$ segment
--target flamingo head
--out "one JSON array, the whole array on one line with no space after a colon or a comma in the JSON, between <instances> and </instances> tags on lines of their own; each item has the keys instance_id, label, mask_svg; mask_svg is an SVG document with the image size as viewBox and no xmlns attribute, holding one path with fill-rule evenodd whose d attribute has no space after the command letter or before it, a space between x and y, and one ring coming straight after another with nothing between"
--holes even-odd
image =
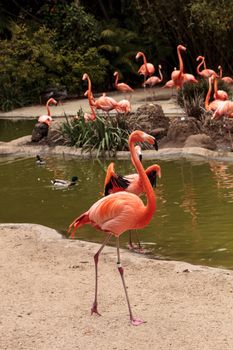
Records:
<instances>
[{"instance_id":1,"label":"flamingo head","mask_svg":"<svg viewBox=\"0 0 233 350\"><path fill-rule=\"evenodd\" d=\"M144 142L148 143L152 145L156 142L154 137L140 130L136 130L132 132L129 137L129 142Z\"/></svg>"},{"instance_id":2,"label":"flamingo head","mask_svg":"<svg viewBox=\"0 0 233 350\"><path fill-rule=\"evenodd\" d=\"M159 67L157 68L162 69L162 66L160 65L157 66Z\"/></svg>"},{"instance_id":3,"label":"flamingo head","mask_svg":"<svg viewBox=\"0 0 233 350\"><path fill-rule=\"evenodd\" d=\"M196 61L204 60L205 59L204 56L198 56L196 59Z\"/></svg>"},{"instance_id":4,"label":"flamingo head","mask_svg":"<svg viewBox=\"0 0 233 350\"><path fill-rule=\"evenodd\" d=\"M137 61L141 56L145 55L143 53L143 52L138 52L136 55L135 59L136 58Z\"/></svg>"},{"instance_id":5,"label":"flamingo head","mask_svg":"<svg viewBox=\"0 0 233 350\"><path fill-rule=\"evenodd\" d=\"M218 70L222 69L221 65L219 65L218 68Z\"/></svg>"},{"instance_id":6,"label":"flamingo head","mask_svg":"<svg viewBox=\"0 0 233 350\"><path fill-rule=\"evenodd\" d=\"M113 75L115 76L119 74L118 73L116 70Z\"/></svg>"},{"instance_id":7,"label":"flamingo head","mask_svg":"<svg viewBox=\"0 0 233 350\"><path fill-rule=\"evenodd\" d=\"M86 90L84 94L84 96L88 96L88 94L89 90Z\"/></svg>"},{"instance_id":8,"label":"flamingo head","mask_svg":"<svg viewBox=\"0 0 233 350\"><path fill-rule=\"evenodd\" d=\"M46 105L48 105L52 104L57 105L58 102L53 98L51 98L47 101Z\"/></svg>"},{"instance_id":9,"label":"flamingo head","mask_svg":"<svg viewBox=\"0 0 233 350\"><path fill-rule=\"evenodd\" d=\"M182 45L178 45L177 47L177 51L178 50L186 51L186 47Z\"/></svg>"},{"instance_id":10,"label":"flamingo head","mask_svg":"<svg viewBox=\"0 0 233 350\"><path fill-rule=\"evenodd\" d=\"M88 74L86 73L84 73L82 79L83 80L87 80L88 78Z\"/></svg>"}]
</instances>

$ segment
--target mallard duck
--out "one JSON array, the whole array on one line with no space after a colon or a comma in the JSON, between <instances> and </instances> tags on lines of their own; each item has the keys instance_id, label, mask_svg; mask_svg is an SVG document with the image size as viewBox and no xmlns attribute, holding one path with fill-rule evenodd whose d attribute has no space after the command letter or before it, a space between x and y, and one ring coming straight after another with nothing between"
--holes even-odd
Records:
<instances>
[{"instance_id":1,"label":"mallard duck","mask_svg":"<svg viewBox=\"0 0 233 350\"><path fill-rule=\"evenodd\" d=\"M78 177L77 176L73 176L71 179L71 181L56 179L55 180L51 180L51 182L55 187L64 188L70 187L75 185L78 179Z\"/></svg>"},{"instance_id":2,"label":"mallard duck","mask_svg":"<svg viewBox=\"0 0 233 350\"><path fill-rule=\"evenodd\" d=\"M36 164L39 165L45 165L45 161L38 155L36 157Z\"/></svg>"}]
</instances>

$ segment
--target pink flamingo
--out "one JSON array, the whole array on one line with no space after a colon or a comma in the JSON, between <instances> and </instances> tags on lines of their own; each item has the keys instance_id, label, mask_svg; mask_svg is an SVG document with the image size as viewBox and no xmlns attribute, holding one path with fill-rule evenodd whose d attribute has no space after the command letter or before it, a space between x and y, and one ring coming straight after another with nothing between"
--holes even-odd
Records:
<instances>
[{"instance_id":1,"label":"pink flamingo","mask_svg":"<svg viewBox=\"0 0 233 350\"><path fill-rule=\"evenodd\" d=\"M205 60L205 57L203 56L198 56L196 60L197 61L202 61L198 64L197 69L197 73L204 78L208 78L212 75L213 75L217 77L218 77L218 74L213 70L205 68L201 71L200 72L200 67L204 64Z\"/></svg>"},{"instance_id":2,"label":"pink flamingo","mask_svg":"<svg viewBox=\"0 0 233 350\"><path fill-rule=\"evenodd\" d=\"M116 70L113 75L115 76L115 80L114 85L117 90L121 92L132 92L134 91L130 86L125 83L118 83L119 75L119 74Z\"/></svg>"},{"instance_id":3,"label":"pink flamingo","mask_svg":"<svg viewBox=\"0 0 233 350\"><path fill-rule=\"evenodd\" d=\"M96 119L96 115L93 105L93 97L92 93L90 94L88 90L84 93L85 94L83 95L88 97L89 105L91 109L91 113L86 113L84 114L84 118L86 122L91 121L97 120Z\"/></svg>"},{"instance_id":4,"label":"pink flamingo","mask_svg":"<svg viewBox=\"0 0 233 350\"><path fill-rule=\"evenodd\" d=\"M130 101L126 99L124 99L120 100L117 104L117 107L115 108L117 112L122 113L128 114L131 110L131 105Z\"/></svg>"},{"instance_id":5,"label":"pink flamingo","mask_svg":"<svg viewBox=\"0 0 233 350\"><path fill-rule=\"evenodd\" d=\"M216 100L220 100L224 101L228 99L228 93L223 90L218 90L217 79L214 75L213 78L214 76L214 99Z\"/></svg>"},{"instance_id":6,"label":"pink flamingo","mask_svg":"<svg viewBox=\"0 0 233 350\"><path fill-rule=\"evenodd\" d=\"M160 64L158 67L159 73L159 77L157 76L152 76L145 81L143 85L144 86L148 85L148 86L152 87L156 85L157 84L158 84L163 81L163 76L161 71L162 67Z\"/></svg>"},{"instance_id":7,"label":"pink flamingo","mask_svg":"<svg viewBox=\"0 0 233 350\"><path fill-rule=\"evenodd\" d=\"M113 162L109 164L107 169L104 186L104 195L106 196L110 194L122 191L127 191L125 192L133 193L139 196L144 192L143 184L138 173L127 175L122 176L115 173L114 164ZM161 170L159 165L155 164L148 167L145 171L148 178L152 186L156 187L156 181L157 175L161 178ZM137 145L135 148L136 153L140 161L142 161L142 156L141 147ZM129 241L128 245L129 249L135 249L132 240L132 232L130 229L129 236ZM139 238L137 233L138 248L141 252L141 246ZM155 141L156 149L158 145L155 139Z\"/></svg>"},{"instance_id":8,"label":"pink flamingo","mask_svg":"<svg viewBox=\"0 0 233 350\"><path fill-rule=\"evenodd\" d=\"M51 98L47 101L46 106L47 114L45 115L43 115L38 118L38 122L40 123L44 123L48 125L49 126L51 125L52 121L52 119L50 109L49 107L51 103L52 104L57 105L57 101L55 99Z\"/></svg>"},{"instance_id":9,"label":"pink flamingo","mask_svg":"<svg viewBox=\"0 0 233 350\"><path fill-rule=\"evenodd\" d=\"M222 76L222 68L220 64L218 67L218 68L220 72L219 76L221 80L222 80L226 83L229 84L233 84L233 80L232 78L227 76L223 77Z\"/></svg>"},{"instance_id":10,"label":"pink flamingo","mask_svg":"<svg viewBox=\"0 0 233 350\"><path fill-rule=\"evenodd\" d=\"M178 45L177 48L177 53L179 61L179 70L174 70L171 74L171 78L173 82L177 89L181 88L184 82L183 72L184 70L183 59L182 61L181 51L186 51L186 47L182 46L183 45Z\"/></svg>"},{"instance_id":11,"label":"pink flamingo","mask_svg":"<svg viewBox=\"0 0 233 350\"><path fill-rule=\"evenodd\" d=\"M104 94L96 100L94 102L93 100L93 105L94 105L96 109L100 109L106 112L108 112L112 110L117 108L118 104L114 99L108 96L106 96L106 93L102 93Z\"/></svg>"},{"instance_id":12,"label":"pink flamingo","mask_svg":"<svg viewBox=\"0 0 233 350\"><path fill-rule=\"evenodd\" d=\"M138 60L141 56L143 59L143 66L142 64L138 71L139 74L144 76L144 84L147 76L151 76L155 71L154 65L150 63L147 63L146 57L144 53L142 52L138 52L136 56L136 60Z\"/></svg>"},{"instance_id":13,"label":"pink flamingo","mask_svg":"<svg viewBox=\"0 0 233 350\"><path fill-rule=\"evenodd\" d=\"M210 111L215 111L223 102L223 101L216 99L210 103L209 102L212 90L212 84L214 80L215 79L213 75L211 76L210 76L208 80L209 82L209 86L207 94L205 100L205 108L207 111L212 110Z\"/></svg>"},{"instance_id":14,"label":"pink flamingo","mask_svg":"<svg viewBox=\"0 0 233 350\"><path fill-rule=\"evenodd\" d=\"M198 83L198 81L194 76L194 75L187 73L183 73L183 84L188 83Z\"/></svg>"},{"instance_id":15,"label":"pink flamingo","mask_svg":"<svg viewBox=\"0 0 233 350\"><path fill-rule=\"evenodd\" d=\"M93 96L92 89L91 79L90 78L87 73L84 73L82 79L83 80L87 80L88 82L88 89L84 94L84 96L88 96L89 104L89 105L93 107L95 102L95 100Z\"/></svg>"},{"instance_id":16,"label":"pink flamingo","mask_svg":"<svg viewBox=\"0 0 233 350\"><path fill-rule=\"evenodd\" d=\"M227 101L222 101L222 102L215 111L213 115L212 119L218 119L224 116L225 116L229 118L233 118L233 101L225 100Z\"/></svg>"},{"instance_id":17,"label":"pink flamingo","mask_svg":"<svg viewBox=\"0 0 233 350\"><path fill-rule=\"evenodd\" d=\"M74 237L75 231L80 227L86 224L89 224L98 229L108 234L107 235L102 245L95 255L94 257L95 265L95 296L93 305L90 312L100 315L97 309L98 270L98 262L99 256L104 247L112 236L116 236L117 254L117 266L121 277L126 298L129 311L131 325L139 325L145 321L143 321L134 317L131 308L124 278L124 271L121 265L119 242L119 238L125 231L135 229L143 228L148 225L152 218L156 208L156 199L153 189L141 163L137 156L134 146L136 142L146 142L150 144L154 144L154 138L151 136L141 131L135 130L129 137L128 144L133 162L142 181L147 200L146 206L141 199L136 194L125 192L118 192L102 198L92 205L89 210L83 213L70 224L69 229L69 233L71 230L71 237Z\"/></svg>"}]
</instances>

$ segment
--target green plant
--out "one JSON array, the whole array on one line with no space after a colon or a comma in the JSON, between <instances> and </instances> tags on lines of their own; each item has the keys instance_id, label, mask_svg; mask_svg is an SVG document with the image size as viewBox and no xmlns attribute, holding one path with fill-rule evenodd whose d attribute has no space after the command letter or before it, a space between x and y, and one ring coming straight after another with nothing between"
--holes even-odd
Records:
<instances>
[{"instance_id":1,"label":"green plant","mask_svg":"<svg viewBox=\"0 0 233 350\"><path fill-rule=\"evenodd\" d=\"M97 117L95 121L86 122L85 120L83 111L79 110L77 117L73 118L66 117L66 121L61 124L59 132L65 140L66 144L72 146L81 147L82 151L86 151L91 153L96 150L96 157L104 156L105 152L110 156L114 156L118 150L125 150L127 147L127 143L129 132L127 128L123 128L118 125L122 124L127 127L122 120L121 116L115 117L104 117L97 114Z\"/></svg>"}]
</instances>

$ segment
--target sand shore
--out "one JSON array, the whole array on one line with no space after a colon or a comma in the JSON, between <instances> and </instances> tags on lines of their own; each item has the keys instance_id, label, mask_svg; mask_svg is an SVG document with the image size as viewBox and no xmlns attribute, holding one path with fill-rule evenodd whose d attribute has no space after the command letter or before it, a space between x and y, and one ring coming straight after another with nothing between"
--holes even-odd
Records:
<instances>
[{"instance_id":1,"label":"sand shore","mask_svg":"<svg viewBox=\"0 0 233 350\"><path fill-rule=\"evenodd\" d=\"M64 239L54 230L39 225L25 224L1 224L0 229L0 274L1 278L0 329L0 349L19 350L44 350L103 349L126 350L130 349L179 350L212 350L228 350L233 349L232 321L233 317L233 271L191 265L186 263L151 260L137 254L122 250L122 263L125 268L125 277L133 309L136 315L148 322L137 327L130 325L127 307L121 282L116 266L116 249L107 246L100 259L99 268L100 285L99 296L99 310L103 316L89 315L94 293L94 268L93 255L98 248L97 244Z\"/></svg>"}]
</instances>

